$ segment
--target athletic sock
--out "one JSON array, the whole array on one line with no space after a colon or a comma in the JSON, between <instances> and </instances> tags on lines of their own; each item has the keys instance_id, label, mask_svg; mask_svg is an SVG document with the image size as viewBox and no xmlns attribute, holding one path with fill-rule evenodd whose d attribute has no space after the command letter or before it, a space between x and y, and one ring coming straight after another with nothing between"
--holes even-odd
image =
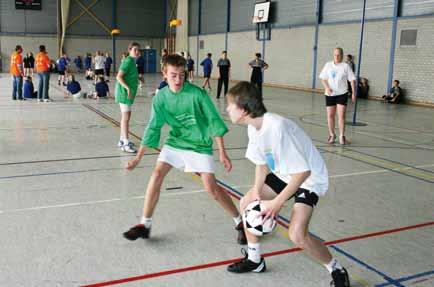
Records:
<instances>
[{"instance_id":1,"label":"athletic sock","mask_svg":"<svg viewBox=\"0 0 434 287\"><path fill-rule=\"evenodd\" d=\"M330 273L331 274L334 270L339 269L339 270L343 268L337 260L338 259L333 258L332 259L328 264L324 264L324 265Z\"/></svg>"},{"instance_id":2,"label":"athletic sock","mask_svg":"<svg viewBox=\"0 0 434 287\"><path fill-rule=\"evenodd\" d=\"M238 217L233 217L234 223L235 221L235 226L238 226L239 224L242 220L241 215L236 216Z\"/></svg>"},{"instance_id":3,"label":"athletic sock","mask_svg":"<svg viewBox=\"0 0 434 287\"><path fill-rule=\"evenodd\" d=\"M260 243L248 243L248 259L253 262L258 263L261 261L261 256Z\"/></svg>"},{"instance_id":4,"label":"athletic sock","mask_svg":"<svg viewBox=\"0 0 434 287\"><path fill-rule=\"evenodd\" d=\"M142 216L141 221L140 223L144 225L146 228L150 228L152 224L152 218L149 218Z\"/></svg>"}]
</instances>

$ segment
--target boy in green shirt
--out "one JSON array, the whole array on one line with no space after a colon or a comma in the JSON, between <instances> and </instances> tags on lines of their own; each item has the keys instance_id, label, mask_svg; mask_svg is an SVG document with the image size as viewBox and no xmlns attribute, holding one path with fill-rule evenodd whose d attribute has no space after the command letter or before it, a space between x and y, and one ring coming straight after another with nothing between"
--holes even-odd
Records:
<instances>
[{"instance_id":1,"label":"boy in green shirt","mask_svg":"<svg viewBox=\"0 0 434 287\"><path fill-rule=\"evenodd\" d=\"M233 167L224 147L223 135L227 133L228 129L205 91L196 86L184 81L185 77L185 59L178 55L170 55L165 58L163 65L163 74L169 85L161 90L153 99L151 117L142 139L140 148L134 159L128 162L127 169L132 170L138 165L145 152L145 146L159 148L161 129L166 123L170 126L171 130L159 155L156 165L148 183L144 203L143 215L140 223L124 233L124 237L129 240L135 240L140 237L145 239L149 237L152 222L151 218L159 198L161 186L165 177L173 167L189 172L199 173L206 191L233 217L238 233L238 244L246 244L246 240L240 214L227 193L218 186L214 174L214 163L212 155L213 136L218 144L220 160L228 172Z\"/></svg>"},{"instance_id":2,"label":"boy in green shirt","mask_svg":"<svg viewBox=\"0 0 434 287\"><path fill-rule=\"evenodd\" d=\"M129 54L121 63L116 79L117 79L115 90L115 101L119 103L121 112L120 135L120 139L117 146L120 147L122 151L129 153L136 153L133 143L129 141L128 137L129 133L129 123L131 116L131 107L134 102L138 86L138 74L135 60L139 55L139 51L140 45L135 42L130 43L128 48Z\"/></svg>"}]
</instances>

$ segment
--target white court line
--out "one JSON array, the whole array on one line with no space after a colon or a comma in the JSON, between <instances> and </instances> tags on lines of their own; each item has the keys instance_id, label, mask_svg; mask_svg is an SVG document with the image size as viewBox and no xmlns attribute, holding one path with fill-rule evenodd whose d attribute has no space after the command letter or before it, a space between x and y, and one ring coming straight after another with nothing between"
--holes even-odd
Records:
<instances>
[{"instance_id":1,"label":"white court line","mask_svg":"<svg viewBox=\"0 0 434 287\"><path fill-rule=\"evenodd\" d=\"M136 197L116 198L102 200L79 202L63 204L55 205L40 206L25 208L0 211L0 214L13 213L28 211L42 210L46 209L57 208L69 207L89 205L97 204L114 202L119 201L124 201L138 199L143 199L145 196L134 196ZM194 190L190 191L180 192L165 194L159 196L165 197L169 197L183 195L198 193L205 192L204 188L199 190ZM247 185L245 186L234 186L234 188L250 187L252 185Z\"/></svg>"},{"instance_id":2,"label":"white court line","mask_svg":"<svg viewBox=\"0 0 434 287\"><path fill-rule=\"evenodd\" d=\"M104 200L90 201L56 205L41 206L26 208L0 211L0 214L13 213L27 211L43 210L45 209L56 208L69 207L89 205L95 204L108 203L118 201L123 201L137 199L143 199L145 196L138 196L134 197L120 198L115 198ZM350 173L337 175L332 175L328 178L337 178L369 174L380 173L384 173L391 172L392 170L384 169L377 170L369 171ZM204 189L197 190L164 194L160 195L163 197L167 197L198 193L204 192ZM434 164L425 165L415 166L415 168L434 167ZM249 187L252 185L244 185L242 186L232 186L236 189L238 188ZM413 168L414 167L407 167L403 168L397 168L393 170L404 170Z\"/></svg>"}]
</instances>

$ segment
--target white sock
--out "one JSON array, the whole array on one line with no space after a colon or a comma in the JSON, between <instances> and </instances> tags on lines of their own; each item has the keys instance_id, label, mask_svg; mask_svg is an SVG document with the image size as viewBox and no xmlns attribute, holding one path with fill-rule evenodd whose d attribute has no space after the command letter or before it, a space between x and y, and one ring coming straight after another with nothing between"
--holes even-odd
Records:
<instances>
[{"instance_id":1,"label":"white sock","mask_svg":"<svg viewBox=\"0 0 434 287\"><path fill-rule=\"evenodd\" d=\"M261 256L260 243L248 243L248 259L253 262L258 263L261 261Z\"/></svg>"},{"instance_id":2,"label":"white sock","mask_svg":"<svg viewBox=\"0 0 434 287\"><path fill-rule=\"evenodd\" d=\"M233 219L235 223L236 226L238 226L238 225L242 220L241 215L236 216L238 217L233 217Z\"/></svg>"},{"instance_id":3,"label":"white sock","mask_svg":"<svg viewBox=\"0 0 434 287\"><path fill-rule=\"evenodd\" d=\"M324 265L331 274L334 270L338 269L342 269L343 268L337 260L338 259L333 258L332 259L328 264L324 264Z\"/></svg>"},{"instance_id":4,"label":"white sock","mask_svg":"<svg viewBox=\"0 0 434 287\"><path fill-rule=\"evenodd\" d=\"M152 224L152 218L149 218L142 216L140 223L143 224L146 228L150 228Z\"/></svg>"}]
</instances>

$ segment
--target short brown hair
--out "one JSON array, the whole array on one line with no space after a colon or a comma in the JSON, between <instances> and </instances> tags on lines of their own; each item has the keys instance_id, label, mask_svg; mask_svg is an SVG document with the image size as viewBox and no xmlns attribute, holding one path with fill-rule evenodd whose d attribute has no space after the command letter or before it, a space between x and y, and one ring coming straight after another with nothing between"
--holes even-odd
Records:
<instances>
[{"instance_id":1,"label":"short brown hair","mask_svg":"<svg viewBox=\"0 0 434 287\"><path fill-rule=\"evenodd\" d=\"M249 82L244 81L240 82L230 89L227 94L228 97L234 100L235 104L240 108L247 112L248 115L253 118L259 117L264 115L267 111L263 103L263 99L257 87L253 84Z\"/></svg>"},{"instance_id":2,"label":"short brown hair","mask_svg":"<svg viewBox=\"0 0 434 287\"><path fill-rule=\"evenodd\" d=\"M185 67L186 63L186 62L185 58L179 55L175 54L170 54L163 58L163 68L165 68L170 65L170 66L179 67Z\"/></svg>"},{"instance_id":3,"label":"short brown hair","mask_svg":"<svg viewBox=\"0 0 434 287\"><path fill-rule=\"evenodd\" d=\"M129 51L134 47L140 47L140 44L136 42L131 42L128 46L128 51Z\"/></svg>"}]
</instances>

